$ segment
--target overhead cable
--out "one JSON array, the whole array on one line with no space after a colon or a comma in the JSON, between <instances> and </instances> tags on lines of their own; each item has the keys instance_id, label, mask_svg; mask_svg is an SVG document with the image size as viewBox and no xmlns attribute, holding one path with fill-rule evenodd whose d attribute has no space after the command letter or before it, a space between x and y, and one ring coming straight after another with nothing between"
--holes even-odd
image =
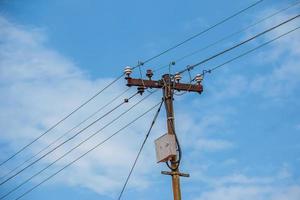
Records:
<instances>
[{"instance_id":1,"label":"overhead cable","mask_svg":"<svg viewBox=\"0 0 300 200\"><path fill-rule=\"evenodd\" d=\"M151 111L155 108L160 105L161 102L159 102L139 116L117 131L111 135L101 142L96 145L80 156L78 157L74 160L66 165L62 168L51 175L33 187L29 189L15 199L13 200L18 200L20 199L31 192L38 187L49 180L54 177L61 172L85 156L92 151L96 149L115 136L125 129L138 120ZM150 93L149 95L151 95Z\"/></svg>"},{"instance_id":2,"label":"overhead cable","mask_svg":"<svg viewBox=\"0 0 300 200\"><path fill-rule=\"evenodd\" d=\"M31 180L35 177L42 173L44 171L49 168L62 159L68 155L73 151L78 148L85 143L91 139L102 131L110 125L116 121L131 110L142 102L146 99L151 95L154 93L150 93L150 94L146 96L140 100L128 109L127 110L123 112L115 118L100 129L95 132L91 135L78 144L68 151L62 155L45 167L30 177L14 188L8 192L4 195L0 197L0 200L4 199L7 196Z\"/></svg>"},{"instance_id":3,"label":"overhead cable","mask_svg":"<svg viewBox=\"0 0 300 200\"><path fill-rule=\"evenodd\" d=\"M196 67L209 61L232 50L245 44L267 33L283 25L300 17L299 13L298 15L295 16L290 18L289 19L284 21L279 24L268 29L245 40L237 44L233 45L233 46L222 51L203 60L195 64L191 65L190 65L186 68L177 73L180 74L181 74L188 71L192 70Z\"/></svg>"},{"instance_id":4,"label":"overhead cable","mask_svg":"<svg viewBox=\"0 0 300 200\"><path fill-rule=\"evenodd\" d=\"M74 135L69 138L58 145L54 148L49 151L42 156L37 159L36 160L32 162L28 165L12 175L0 183L0 186L7 182L21 173L39 161L48 155L53 152L57 149L73 139L93 125L100 121L102 119L107 116L115 110L122 106L124 104L128 102L128 100L129 100L138 94L139 93L136 93L129 98L125 100L121 103L117 105L117 106L110 110L106 113L79 131Z\"/></svg>"},{"instance_id":5,"label":"overhead cable","mask_svg":"<svg viewBox=\"0 0 300 200\"><path fill-rule=\"evenodd\" d=\"M83 107L112 85L121 78L124 74L123 73L107 85L101 90L99 91L89 99L82 104L66 116L60 120L40 135L24 146L12 155L0 163L0 167L19 154L41 138L67 119L72 115ZM235 17L239 15L253 7L254 7L260 3L261 3L265 0L260 0L255 2L247 7L237 12L232 15L227 17L219 22L200 32L175 45L148 59L143 62L141 62L136 66L132 69L134 69L159 57L176 48L201 35L218 26Z\"/></svg>"},{"instance_id":6,"label":"overhead cable","mask_svg":"<svg viewBox=\"0 0 300 200\"><path fill-rule=\"evenodd\" d=\"M299 5L300 3L300 1L298 0L281 9L249 25L243 28L224 37L203 47L185 55L179 58L172 62L172 63L176 64L189 57L208 49L234 36L244 32L249 29L271 18L291 8ZM162 66L155 69L154 72L157 72L161 70L170 66L170 64L169 64Z\"/></svg>"},{"instance_id":7,"label":"overhead cable","mask_svg":"<svg viewBox=\"0 0 300 200\"><path fill-rule=\"evenodd\" d=\"M135 159L133 164L127 177L125 182L119 195L118 200L120 200L128 183L129 180L135 167L137 162L144 147L148 138L153 127L155 123L161 109L162 105L164 101L164 99L162 99L161 103L152 121L149 129L143 141L141 146Z\"/></svg>"},{"instance_id":8,"label":"overhead cable","mask_svg":"<svg viewBox=\"0 0 300 200\"><path fill-rule=\"evenodd\" d=\"M142 63L146 63L149 62L154 59L163 55L174 49L175 49L192 40L207 32L220 25L233 18L254 7L260 3L261 3L265 0L260 0L255 2L243 9L229 16L204 30L186 39L179 43L174 45L158 54L148 59L144 62Z\"/></svg>"},{"instance_id":9,"label":"overhead cable","mask_svg":"<svg viewBox=\"0 0 300 200\"><path fill-rule=\"evenodd\" d=\"M86 118L75 126L70 129L62 135L52 142L35 154L30 157L20 164L15 167L6 174L0 178L0 181L4 179L6 177L11 174L18 169L23 166L27 163L35 158L43 152L55 144L63 138L72 132L97 114L115 101L130 90L130 88L127 88L126 90L116 96L111 100L104 105L98 109L93 113Z\"/></svg>"},{"instance_id":10,"label":"overhead cable","mask_svg":"<svg viewBox=\"0 0 300 200\"><path fill-rule=\"evenodd\" d=\"M102 89L95 94L79 106L70 113L57 122L44 132L30 142L26 145L21 148L16 152L6 159L0 163L0 167L19 154L26 149L31 145L40 139L55 128L75 113L86 105L107 89L121 78L123 77L123 74L121 75L112 81Z\"/></svg>"},{"instance_id":11,"label":"overhead cable","mask_svg":"<svg viewBox=\"0 0 300 200\"><path fill-rule=\"evenodd\" d=\"M211 73L211 72L216 70L217 69L222 67L227 64L232 62L253 52L254 51L259 49L275 41L289 34L290 34L295 31L300 29L300 26L299 26L295 28L270 40L264 43L241 54L225 62L210 69L206 70L203 71L203 74Z\"/></svg>"}]
</instances>

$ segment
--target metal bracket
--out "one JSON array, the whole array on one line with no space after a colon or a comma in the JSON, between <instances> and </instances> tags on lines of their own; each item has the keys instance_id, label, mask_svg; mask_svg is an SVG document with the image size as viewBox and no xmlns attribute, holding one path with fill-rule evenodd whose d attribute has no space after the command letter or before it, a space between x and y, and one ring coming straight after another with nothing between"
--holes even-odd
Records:
<instances>
[{"instance_id":1,"label":"metal bracket","mask_svg":"<svg viewBox=\"0 0 300 200\"><path fill-rule=\"evenodd\" d=\"M172 176L177 175L183 177L190 177L190 174L178 172L176 171L171 172L165 171L161 171L161 174L165 175L169 175Z\"/></svg>"}]
</instances>

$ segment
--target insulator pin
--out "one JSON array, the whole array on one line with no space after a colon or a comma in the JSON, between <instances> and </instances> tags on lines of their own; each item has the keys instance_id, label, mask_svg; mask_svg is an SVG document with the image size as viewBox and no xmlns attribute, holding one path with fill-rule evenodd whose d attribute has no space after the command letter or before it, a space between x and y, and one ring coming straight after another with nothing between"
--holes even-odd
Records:
<instances>
[{"instance_id":1,"label":"insulator pin","mask_svg":"<svg viewBox=\"0 0 300 200\"><path fill-rule=\"evenodd\" d=\"M174 77L174 80L177 82L179 82L181 79L182 78L180 73L176 73Z\"/></svg>"},{"instance_id":2,"label":"insulator pin","mask_svg":"<svg viewBox=\"0 0 300 200\"><path fill-rule=\"evenodd\" d=\"M139 86L137 89L139 94L142 95L144 93L145 89L145 87L143 86Z\"/></svg>"},{"instance_id":3,"label":"insulator pin","mask_svg":"<svg viewBox=\"0 0 300 200\"><path fill-rule=\"evenodd\" d=\"M130 77L130 75L132 72L132 68L130 66L127 66L126 68L125 66L124 73L127 77Z\"/></svg>"},{"instance_id":4,"label":"insulator pin","mask_svg":"<svg viewBox=\"0 0 300 200\"><path fill-rule=\"evenodd\" d=\"M199 85L203 80L203 75L201 74L197 74L195 78L195 80Z\"/></svg>"},{"instance_id":5,"label":"insulator pin","mask_svg":"<svg viewBox=\"0 0 300 200\"><path fill-rule=\"evenodd\" d=\"M153 71L150 69L149 68L146 72L146 75L149 79L150 81L153 75Z\"/></svg>"}]
</instances>

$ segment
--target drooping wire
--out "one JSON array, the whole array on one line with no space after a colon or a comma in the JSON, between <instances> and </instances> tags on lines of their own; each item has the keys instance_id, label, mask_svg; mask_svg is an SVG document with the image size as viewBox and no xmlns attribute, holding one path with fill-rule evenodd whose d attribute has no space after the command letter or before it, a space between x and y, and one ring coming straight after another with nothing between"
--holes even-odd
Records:
<instances>
[{"instance_id":1,"label":"drooping wire","mask_svg":"<svg viewBox=\"0 0 300 200\"><path fill-rule=\"evenodd\" d=\"M0 200L1 200L10 194L15 191L22 186L40 174L44 171L49 168L62 159L71 153L71 152L80 147L80 146L88 141L98 134L110 125L112 124L135 107L145 100L146 99L154 93L151 93L146 96L130 107L130 108L123 112L107 124L100 129L95 132L91 135L89 136L81 142L65 153L45 167L30 177L14 188L8 192L4 195L0 197Z\"/></svg>"},{"instance_id":2,"label":"drooping wire","mask_svg":"<svg viewBox=\"0 0 300 200\"><path fill-rule=\"evenodd\" d=\"M142 151L150 134L151 131L155 123L161 109L162 105L164 101L164 99L163 98L158 109L152 121L149 129L143 141L141 146L135 159L133 164L127 177L121 191L119 195L118 200L120 200L128 183L129 180L136 165Z\"/></svg>"},{"instance_id":3,"label":"drooping wire","mask_svg":"<svg viewBox=\"0 0 300 200\"><path fill-rule=\"evenodd\" d=\"M287 10L300 4L300 1L298 0L281 9L249 25L243 28L224 37L218 40L192 52L185 55L179 58L174 61L173 62L177 64L178 63L187 58L201 52L210 48L232 37L239 34L244 32L249 29L271 18ZM162 66L155 69L154 72L157 72L163 69L168 67L169 66L168 64L163 66Z\"/></svg>"},{"instance_id":4,"label":"drooping wire","mask_svg":"<svg viewBox=\"0 0 300 200\"><path fill-rule=\"evenodd\" d=\"M300 29L300 26L299 26L295 28L270 40L264 43L241 54L223 63L212 68L208 70L204 70L202 75L213 72L214 71L217 69L222 67L229 63L230 63L253 52L254 51L259 49L277 40L299 29Z\"/></svg>"},{"instance_id":5,"label":"drooping wire","mask_svg":"<svg viewBox=\"0 0 300 200\"><path fill-rule=\"evenodd\" d=\"M97 114L122 96L130 90L130 88L127 88L126 90L116 96L111 100L101 107L78 124L70 129L62 135L52 142L35 154L11 170L6 174L0 178L0 180L2 180L6 177L11 174L18 169L36 157L56 143L66 136L86 122Z\"/></svg>"},{"instance_id":6,"label":"drooping wire","mask_svg":"<svg viewBox=\"0 0 300 200\"><path fill-rule=\"evenodd\" d=\"M203 60L195 64L191 65L190 65L185 69L177 73L181 74L189 70L193 70L194 68L211 60L232 50L241 46L269 32L289 22L294 20L299 17L300 17L299 13L298 15L295 16L290 18L289 19L284 21L279 24L274 26L247 39L237 44L233 45L233 46L222 51Z\"/></svg>"},{"instance_id":7,"label":"drooping wire","mask_svg":"<svg viewBox=\"0 0 300 200\"><path fill-rule=\"evenodd\" d=\"M100 117L79 131L77 133L66 140L62 142L58 145L34 161L32 162L28 165L12 175L0 183L0 186L4 184L24 171L51 153L76 137L80 134L82 133L90 127L98 122L102 119L107 116L120 107L126 103L132 98L138 94L137 92L130 97L119 104Z\"/></svg>"},{"instance_id":8,"label":"drooping wire","mask_svg":"<svg viewBox=\"0 0 300 200\"><path fill-rule=\"evenodd\" d=\"M146 60L144 63L150 62L151 61L158 57L159 57L180 46L181 46L186 43L194 39L207 32L220 25L233 18L254 7L260 3L261 3L265 0L260 0L255 2L243 9L229 16L213 25L202 31L190 37L175 45L152 57Z\"/></svg>"},{"instance_id":9,"label":"drooping wire","mask_svg":"<svg viewBox=\"0 0 300 200\"><path fill-rule=\"evenodd\" d=\"M40 135L24 146L16 152L6 159L0 163L0 167L19 154L26 149L31 145L37 141L48 133L75 113L86 105L111 86L121 78L123 77L123 73L122 75L118 77L112 81L102 89L95 94L83 103L70 113L53 125L48 129Z\"/></svg>"},{"instance_id":10,"label":"drooping wire","mask_svg":"<svg viewBox=\"0 0 300 200\"><path fill-rule=\"evenodd\" d=\"M15 199L13 200L18 200L20 199L31 192L38 187L52 178L67 168L85 156L89 153L102 145L107 141L118 134L125 129L138 120L144 116L155 108L160 105L161 102L158 103L149 109L144 112L144 113L140 115L136 118L111 135L101 142L96 145L80 156L78 157L74 160L66 165L62 168L51 175L39 183L22 194Z\"/></svg>"}]
</instances>

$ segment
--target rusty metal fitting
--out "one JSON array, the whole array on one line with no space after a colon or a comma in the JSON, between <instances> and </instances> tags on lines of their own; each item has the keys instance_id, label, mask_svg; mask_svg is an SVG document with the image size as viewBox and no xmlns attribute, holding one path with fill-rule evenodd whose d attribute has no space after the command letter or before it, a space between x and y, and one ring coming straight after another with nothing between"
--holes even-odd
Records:
<instances>
[{"instance_id":1,"label":"rusty metal fitting","mask_svg":"<svg viewBox=\"0 0 300 200\"><path fill-rule=\"evenodd\" d=\"M145 87L143 86L139 86L137 89L139 94L142 95L144 93L145 89Z\"/></svg>"},{"instance_id":2,"label":"rusty metal fitting","mask_svg":"<svg viewBox=\"0 0 300 200\"><path fill-rule=\"evenodd\" d=\"M146 75L149 79L150 81L153 75L153 71L150 69L149 68L146 72Z\"/></svg>"}]
</instances>

